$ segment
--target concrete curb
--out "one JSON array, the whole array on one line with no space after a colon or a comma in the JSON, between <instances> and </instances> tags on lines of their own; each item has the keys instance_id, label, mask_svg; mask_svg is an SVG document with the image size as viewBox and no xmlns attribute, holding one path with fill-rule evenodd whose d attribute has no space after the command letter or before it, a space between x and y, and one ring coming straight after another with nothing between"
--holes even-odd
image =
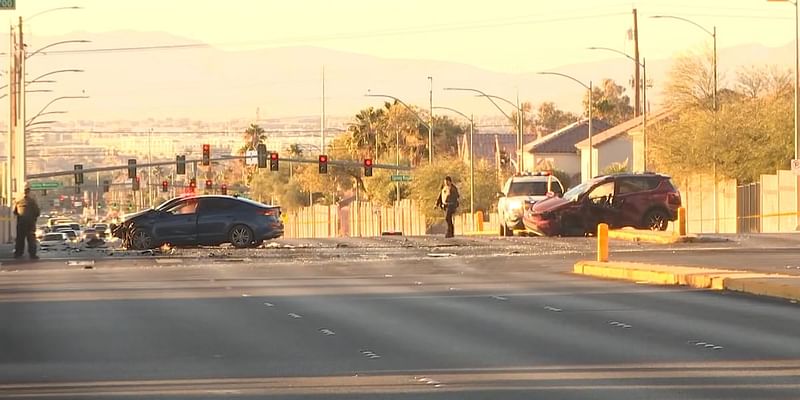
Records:
<instances>
[{"instance_id":1,"label":"concrete curb","mask_svg":"<svg viewBox=\"0 0 800 400\"><path fill-rule=\"evenodd\" d=\"M758 273L749 271L724 269L624 262L613 262L579 261L574 265L573 273L605 278L625 280L663 285L680 285L706 289L735 291L752 294L794 300L800 300L800 276Z\"/></svg>"},{"instance_id":2,"label":"concrete curb","mask_svg":"<svg viewBox=\"0 0 800 400\"><path fill-rule=\"evenodd\" d=\"M619 230L610 230L608 236L612 239L625 240L635 242L642 242L658 244L693 243L725 242L729 239L719 237L707 236L700 236L692 234L681 236L665 231L652 231L628 229L621 229Z\"/></svg>"}]
</instances>

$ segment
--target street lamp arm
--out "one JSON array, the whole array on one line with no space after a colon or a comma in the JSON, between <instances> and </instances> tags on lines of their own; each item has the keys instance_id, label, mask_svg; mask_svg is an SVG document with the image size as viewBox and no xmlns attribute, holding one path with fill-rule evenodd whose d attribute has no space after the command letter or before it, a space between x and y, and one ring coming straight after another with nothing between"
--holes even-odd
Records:
<instances>
[{"instance_id":1,"label":"street lamp arm","mask_svg":"<svg viewBox=\"0 0 800 400\"><path fill-rule=\"evenodd\" d=\"M25 123L29 124L32 123L35 119L41 116L49 106L56 102L60 100L67 99L85 99L90 97L88 96L62 96L56 98L52 100L48 103L36 114L29 120Z\"/></svg>"},{"instance_id":2,"label":"street lamp arm","mask_svg":"<svg viewBox=\"0 0 800 400\"><path fill-rule=\"evenodd\" d=\"M46 10L36 13L26 18L25 20L28 21L40 15L45 14L51 12L62 10L74 10L81 9L84 7L76 6L68 6L66 7L59 7Z\"/></svg>"},{"instance_id":3,"label":"street lamp arm","mask_svg":"<svg viewBox=\"0 0 800 400\"><path fill-rule=\"evenodd\" d=\"M471 118L465 114L455 109L449 107L441 106L435 106L434 109L438 109L447 110L458 114L465 118L465 119L470 120Z\"/></svg>"},{"instance_id":4,"label":"street lamp arm","mask_svg":"<svg viewBox=\"0 0 800 400\"><path fill-rule=\"evenodd\" d=\"M661 19L673 19L683 21L693 25L700 29L706 33L710 36L714 37L717 35L711 31L699 24L691 20L682 17L666 15L656 15L654 16L650 16L650 18Z\"/></svg>"},{"instance_id":5,"label":"street lamp arm","mask_svg":"<svg viewBox=\"0 0 800 400\"><path fill-rule=\"evenodd\" d=\"M376 94L368 93L364 95L367 97L379 97L392 99L396 101L402 105L416 117L426 128L426 129L430 130L430 125L421 118L418 113L413 110L410 106L398 98L390 95L380 94Z\"/></svg>"},{"instance_id":6,"label":"street lamp arm","mask_svg":"<svg viewBox=\"0 0 800 400\"><path fill-rule=\"evenodd\" d=\"M506 99L496 96L489 95L484 92L477 89L469 88L461 88L447 87L442 89L444 90L465 91L469 91L477 93L481 96L486 97L509 121L514 119L502 109L492 98L496 98L504 101L512 105L516 110L518 106Z\"/></svg>"},{"instance_id":7,"label":"street lamp arm","mask_svg":"<svg viewBox=\"0 0 800 400\"><path fill-rule=\"evenodd\" d=\"M589 47L586 49L591 50L603 50L613 52L617 54L621 55L636 63L638 63L640 67L643 67L643 64L636 61L636 59L626 53L622 51L611 48L605 47Z\"/></svg>"},{"instance_id":8,"label":"street lamp arm","mask_svg":"<svg viewBox=\"0 0 800 400\"><path fill-rule=\"evenodd\" d=\"M590 90L590 87L585 84L579 80L569 75L561 73L555 72L538 72L538 74L543 75L554 75L563 77L571 80L577 83L585 88L585 89Z\"/></svg>"},{"instance_id":9,"label":"street lamp arm","mask_svg":"<svg viewBox=\"0 0 800 400\"><path fill-rule=\"evenodd\" d=\"M28 82L29 83L38 82L40 79L54 74L68 72L84 72L84 70L80 69L60 69L62 70L57 70L45 73L35 78Z\"/></svg>"},{"instance_id":10,"label":"street lamp arm","mask_svg":"<svg viewBox=\"0 0 800 400\"><path fill-rule=\"evenodd\" d=\"M92 41L88 40L64 40L66 41L61 41L49 44L29 54L25 57L27 59L32 57L37 54L38 54L47 49L53 47L57 45L73 43L89 43Z\"/></svg>"},{"instance_id":11,"label":"street lamp arm","mask_svg":"<svg viewBox=\"0 0 800 400\"><path fill-rule=\"evenodd\" d=\"M26 128L33 126L40 125L56 123L58 121L52 120L48 120L44 121L39 121L31 123L26 124Z\"/></svg>"}]
</instances>

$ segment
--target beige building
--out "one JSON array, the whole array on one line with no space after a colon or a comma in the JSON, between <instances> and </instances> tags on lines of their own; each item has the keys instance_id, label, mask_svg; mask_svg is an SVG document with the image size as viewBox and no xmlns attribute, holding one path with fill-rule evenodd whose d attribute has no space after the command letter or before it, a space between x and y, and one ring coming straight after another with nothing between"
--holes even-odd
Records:
<instances>
[{"instance_id":1,"label":"beige building","mask_svg":"<svg viewBox=\"0 0 800 400\"><path fill-rule=\"evenodd\" d=\"M529 171L552 169L562 170L572 176L580 175L583 177L588 175L582 173L580 154L576 148L576 144L588 138L589 131L588 119L584 119L525 145L523 154L525 169ZM594 135L609 129L609 124L595 119L592 125Z\"/></svg>"},{"instance_id":2,"label":"beige building","mask_svg":"<svg viewBox=\"0 0 800 400\"><path fill-rule=\"evenodd\" d=\"M645 170L644 156L644 135L646 131L642 115L622 123L593 136L592 141L593 150L592 162L594 175L600 175L607 168L615 164L626 164L630 172L641 172ZM582 176L589 176L589 155L588 151L589 143L588 137L575 145L580 155L580 168ZM664 120L670 113L664 110L647 115L647 125L652 126Z\"/></svg>"}]
</instances>

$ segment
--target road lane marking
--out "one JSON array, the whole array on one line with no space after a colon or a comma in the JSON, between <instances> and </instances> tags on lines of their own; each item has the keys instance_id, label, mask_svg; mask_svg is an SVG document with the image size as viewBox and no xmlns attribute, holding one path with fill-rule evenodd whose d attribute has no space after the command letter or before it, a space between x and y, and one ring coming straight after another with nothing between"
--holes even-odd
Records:
<instances>
[{"instance_id":1,"label":"road lane marking","mask_svg":"<svg viewBox=\"0 0 800 400\"><path fill-rule=\"evenodd\" d=\"M501 296L494 295L496 296L491 296L493 299L501 301L507 301L508 299L508 298Z\"/></svg>"},{"instance_id":2,"label":"road lane marking","mask_svg":"<svg viewBox=\"0 0 800 400\"><path fill-rule=\"evenodd\" d=\"M372 359L376 359L381 358L381 356L374 352L370 350L360 350L359 352L366 357Z\"/></svg>"},{"instance_id":3,"label":"road lane marking","mask_svg":"<svg viewBox=\"0 0 800 400\"><path fill-rule=\"evenodd\" d=\"M724 349L724 347L720 345L708 342L696 340L692 339L693 340L688 340L687 343L695 346L713 350L719 350Z\"/></svg>"},{"instance_id":4,"label":"road lane marking","mask_svg":"<svg viewBox=\"0 0 800 400\"><path fill-rule=\"evenodd\" d=\"M267 307L274 307L274 304L268 302L264 302L266 303L262 303Z\"/></svg>"},{"instance_id":5,"label":"road lane marking","mask_svg":"<svg viewBox=\"0 0 800 400\"><path fill-rule=\"evenodd\" d=\"M318 330L322 333L322 334L330 336L335 335L335 332L329 329L326 329L322 328Z\"/></svg>"},{"instance_id":6,"label":"road lane marking","mask_svg":"<svg viewBox=\"0 0 800 400\"><path fill-rule=\"evenodd\" d=\"M293 318L297 319L302 318L302 316L298 314L294 313L288 313L287 315Z\"/></svg>"},{"instance_id":7,"label":"road lane marking","mask_svg":"<svg viewBox=\"0 0 800 400\"><path fill-rule=\"evenodd\" d=\"M609 321L608 324L614 326L626 329L632 328L632 325L616 321Z\"/></svg>"},{"instance_id":8,"label":"road lane marking","mask_svg":"<svg viewBox=\"0 0 800 400\"><path fill-rule=\"evenodd\" d=\"M545 309L545 310L555 312L561 312L562 310L562 309L549 306L542 307Z\"/></svg>"}]
</instances>

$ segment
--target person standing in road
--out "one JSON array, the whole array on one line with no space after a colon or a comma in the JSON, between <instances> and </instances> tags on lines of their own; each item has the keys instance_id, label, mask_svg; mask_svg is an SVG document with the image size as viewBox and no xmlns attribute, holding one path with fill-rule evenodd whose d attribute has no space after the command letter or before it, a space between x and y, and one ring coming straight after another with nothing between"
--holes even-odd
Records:
<instances>
[{"instance_id":1,"label":"person standing in road","mask_svg":"<svg viewBox=\"0 0 800 400\"><path fill-rule=\"evenodd\" d=\"M35 232L36 222L40 214L39 206L30 194L30 187L26 184L23 197L16 201L13 212L17 218L15 250L14 257L19 259L23 255L25 248L25 242L27 239L28 248L28 252L31 259L36 259L40 258L36 254L36 241Z\"/></svg>"},{"instance_id":2,"label":"person standing in road","mask_svg":"<svg viewBox=\"0 0 800 400\"><path fill-rule=\"evenodd\" d=\"M454 237L453 215L458 207L459 193L457 188L453 183L451 177L446 176L437 201L436 206L443 209L445 212L445 218L447 225L447 231L444 238L450 238Z\"/></svg>"}]
</instances>

